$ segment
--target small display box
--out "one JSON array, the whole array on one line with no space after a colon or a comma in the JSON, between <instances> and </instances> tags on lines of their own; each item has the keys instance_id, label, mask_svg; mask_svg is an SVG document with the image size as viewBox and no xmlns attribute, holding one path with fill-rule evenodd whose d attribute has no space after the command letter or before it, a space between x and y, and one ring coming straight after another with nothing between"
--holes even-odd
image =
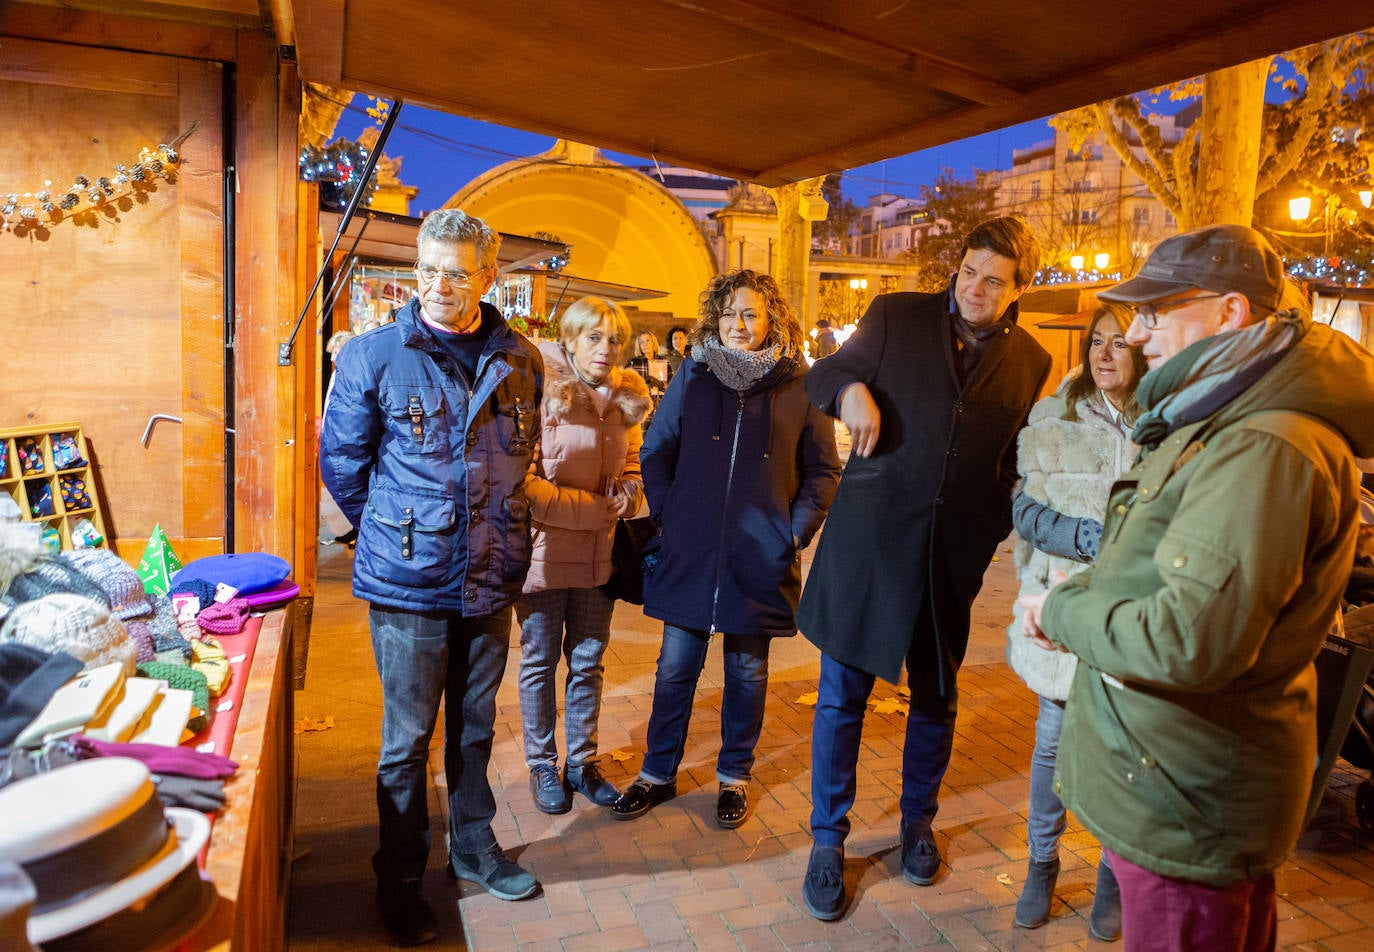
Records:
<instances>
[{"instance_id":1,"label":"small display box","mask_svg":"<svg viewBox=\"0 0 1374 952\"><path fill-rule=\"evenodd\" d=\"M23 520L42 524L44 541L55 550L97 546L108 547L103 510L93 481L86 438L79 423L0 430L0 490L16 502Z\"/></svg>"}]
</instances>

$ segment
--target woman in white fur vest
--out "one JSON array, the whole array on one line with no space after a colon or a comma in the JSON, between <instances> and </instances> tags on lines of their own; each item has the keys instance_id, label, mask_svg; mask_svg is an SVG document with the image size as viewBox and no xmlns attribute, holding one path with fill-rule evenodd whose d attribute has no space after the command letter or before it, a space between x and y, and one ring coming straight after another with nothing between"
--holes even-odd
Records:
<instances>
[{"instance_id":1,"label":"woman in white fur vest","mask_svg":"<svg viewBox=\"0 0 1374 952\"><path fill-rule=\"evenodd\" d=\"M1013 504L1013 518L1020 538L1014 550L1022 597L1046 591L1055 573L1076 574L1095 558L1110 489L1117 477L1131 466L1136 449L1128 438L1138 409L1133 394L1147 367L1141 352L1124 341L1131 317L1120 310L1099 306L1080 348L1080 361L1054 393L1035 404L1018 441L1018 469L1022 476ZM1008 631L1007 659L1014 670L1040 698L1031 770L1028 821L1029 864L1026 880L1015 910L1015 926L1035 929L1046 924L1060 867L1058 845L1065 826L1065 809L1054 789L1054 770L1064 709L1077 661L1073 654L1040 648L1023 634L1018 599ZM1111 942L1120 932L1120 898L1115 879L1105 862L1100 863L1089 927L1092 938Z\"/></svg>"},{"instance_id":2,"label":"woman in white fur vest","mask_svg":"<svg viewBox=\"0 0 1374 952\"><path fill-rule=\"evenodd\" d=\"M613 803L620 793L601 773L597 763L597 732L606 652L614 602L598 588L610 578L613 534L617 518L635 515L644 500L638 452L642 443L641 424L651 405L647 386L637 373L619 366L622 348L630 342L631 326L619 306L598 298L582 298L567 308L560 322L560 341L538 343L545 367L541 445L524 488L532 510L533 544L531 565L516 612L522 630L519 687L525 752L534 802L543 813L559 814L569 811L574 790L601 806ZM565 691L566 775L559 771L556 738L557 694L556 672L561 655L568 666Z\"/></svg>"}]
</instances>

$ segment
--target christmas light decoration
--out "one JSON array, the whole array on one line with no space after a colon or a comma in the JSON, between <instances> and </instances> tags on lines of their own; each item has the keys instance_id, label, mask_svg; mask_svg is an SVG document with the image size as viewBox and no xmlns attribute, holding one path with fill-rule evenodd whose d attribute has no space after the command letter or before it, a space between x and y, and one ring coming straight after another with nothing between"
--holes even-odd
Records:
<instances>
[{"instance_id":1,"label":"christmas light decoration","mask_svg":"<svg viewBox=\"0 0 1374 952\"><path fill-rule=\"evenodd\" d=\"M141 148L135 162L115 164L113 176L100 176L93 182L84 174L78 174L66 188L54 189L52 180L45 180L42 188L25 192L7 192L0 189L0 230L22 235L68 219L92 224L100 221L95 212L118 201L136 191L147 191L154 187L151 177L155 176L173 184L180 159L176 143Z\"/></svg>"}]
</instances>

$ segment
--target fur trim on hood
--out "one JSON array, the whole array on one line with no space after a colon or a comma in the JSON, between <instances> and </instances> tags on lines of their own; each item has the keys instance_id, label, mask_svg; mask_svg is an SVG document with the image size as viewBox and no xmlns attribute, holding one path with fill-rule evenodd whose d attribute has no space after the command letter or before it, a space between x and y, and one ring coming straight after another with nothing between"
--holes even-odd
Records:
<instances>
[{"instance_id":1,"label":"fur trim on hood","mask_svg":"<svg viewBox=\"0 0 1374 952\"><path fill-rule=\"evenodd\" d=\"M576 405L596 416L591 387L575 374L568 355L558 342L540 341L537 345L544 359L545 369L544 393L542 407L543 413L555 419L565 419ZM647 384L639 374L625 368L611 368L607 381L612 388L611 407L619 411L628 424L642 423L652 405Z\"/></svg>"}]
</instances>

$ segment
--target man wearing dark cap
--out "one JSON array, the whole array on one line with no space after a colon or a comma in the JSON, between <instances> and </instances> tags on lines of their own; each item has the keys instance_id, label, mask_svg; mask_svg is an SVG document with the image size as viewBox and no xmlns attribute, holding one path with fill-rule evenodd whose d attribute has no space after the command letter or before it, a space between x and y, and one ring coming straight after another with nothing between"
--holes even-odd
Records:
<instances>
[{"instance_id":1,"label":"man wearing dark cap","mask_svg":"<svg viewBox=\"0 0 1374 952\"><path fill-rule=\"evenodd\" d=\"M1314 662L1336 610L1354 557L1359 475L1352 457L1374 454L1374 357L1348 338L1286 304L1282 263L1263 236L1249 228L1224 224L1183 233L1159 244L1137 276L1098 296L1131 305L1136 315L1126 340L1141 346L1151 368L1136 394L1143 411L1132 438L1143 448L1140 461L1114 487L1095 567L1024 603L1026 630L1048 650L1069 650L1080 659L1066 711L1055 783L1056 793L1103 845L1121 887L1125 949L1274 949L1276 913L1273 871L1294 847L1304 820L1317 753Z\"/></svg>"}]
</instances>

